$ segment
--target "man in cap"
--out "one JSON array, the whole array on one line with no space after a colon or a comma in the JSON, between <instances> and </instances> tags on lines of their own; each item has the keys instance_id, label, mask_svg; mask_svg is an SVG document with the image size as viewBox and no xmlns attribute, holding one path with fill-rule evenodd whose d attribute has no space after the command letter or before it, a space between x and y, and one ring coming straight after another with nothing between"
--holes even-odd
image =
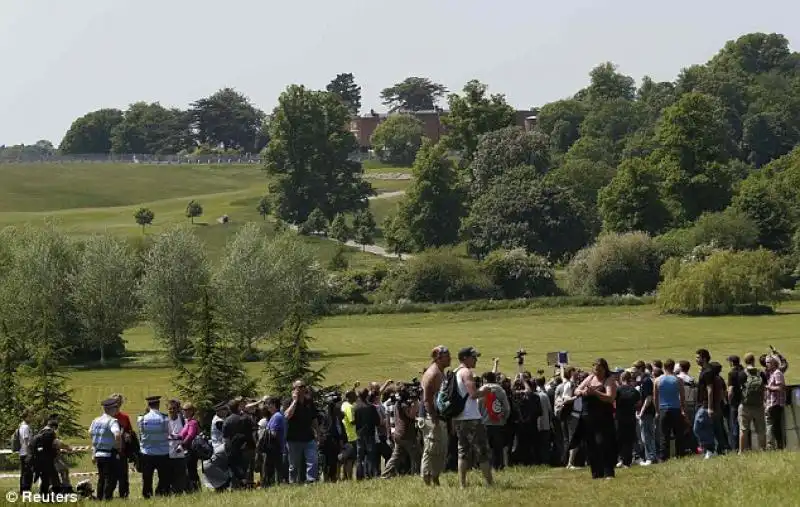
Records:
<instances>
[{"instance_id":1,"label":"man in cap","mask_svg":"<svg viewBox=\"0 0 800 507\"><path fill-rule=\"evenodd\" d=\"M159 411L161 396L151 396L146 398L148 406L148 412L137 419L140 437L142 480L142 495L146 500L153 495L153 475L157 470L158 476L158 482L155 493L159 496L166 496L170 493L169 464L169 421L167 415Z\"/></svg>"},{"instance_id":2,"label":"man in cap","mask_svg":"<svg viewBox=\"0 0 800 507\"><path fill-rule=\"evenodd\" d=\"M92 460L96 464L98 475L97 498L101 500L110 500L113 496L118 478L121 441L122 432L116 416L118 411L118 401L114 398L109 398L101 403L103 410L103 414L93 420L89 429L92 443Z\"/></svg>"},{"instance_id":3,"label":"man in cap","mask_svg":"<svg viewBox=\"0 0 800 507\"><path fill-rule=\"evenodd\" d=\"M439 485L439 476L445 468L448 440L447 425L445 421L440 418L435 403L436 395L439 391L444 377L444 371L451 365L451 359L449 351L446 346L440 345L431 350L431 363L424 373L421 381L423 392L423 403L420 409L420 417L425 421L422 428L424 445L421 466L421 474L426 485Z\"/></svg>"},{"instance_id":4,"label":"man in cap","mask_svg":"<svg viewBox=\"0 0 800 507\"><path fill-rule=\"evenodd\" d=\"M471 466L470 459L471 455L476 457L487 485L491 486L493 481L488 440L478 403L479 399L486 396L487 390L478 389L475 380L473 371L481 354L473 347L467 347L460 350L458 356L460 363L459 367L455 370L455 375L458 394L466 399L463 411L453 418L454 428L458 441L458 467L460 483L462 488L467 487L467 474Z\"/></svg>"}]
</instances>

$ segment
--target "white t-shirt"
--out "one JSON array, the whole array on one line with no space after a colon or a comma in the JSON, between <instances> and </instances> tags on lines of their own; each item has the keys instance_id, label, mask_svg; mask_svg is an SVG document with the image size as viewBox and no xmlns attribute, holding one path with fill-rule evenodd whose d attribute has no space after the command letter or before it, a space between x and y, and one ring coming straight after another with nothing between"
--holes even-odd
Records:
<instances>
[{"instance_id":1,"label":"white t-shirt","mask_svg":"<svg viewBox=\"0 0 800 507\"><path fill-rule=\"evenodd\" d=\"M169 458L185 458L185 450L180 447L181 440L171 438L169 441ZM182 430L184 426L180 417L177 418L168 420L170 435L172 437L177 436Z\"/></svg>"},{"instance_id":2,"label":"white t-shirt","mask_svg":"<svg viewBox=\"0 0 800 507\"><path fill-rule=\"evenodd\" d=\"M19 456L27 456L29 451L29 446L31 438L31 434L30 427L26 422L22 422L19 427L19 436L21 445L20 447Z\"/></svg>"},{"instance_id":3,"label":"white t-shirt","mask_svg":"<svg viewBox=\"0 0 800 507\"><path fill-rule=\"evenodd\" d=\"M577 386L574 386L572 381L570 380L564 383L565 386L563 390L562 396L566 397L570 397L574 396L574 391ZM583 405L583 401L582 397L578 397L573 401L572 406L572 414L579 415L582 411Z\"/></svg>"},{"instance_id":4,"label":"white t-shirt","mask_svg":"<svg viewBox=\"0 0 800 507\"><path fill-rule=\"evenodd\" d=\"M551 431L551 419L553 411L548 394L544 391L540 391L534 394L538 396L542 409L542 414L537 421L538 431Z\"/></svg>"},{"instance_id":5,"label":"white t-shirt","mask_svg":"<svg viewBox=\"0 0 800 507\"><path fill-rule=\"evenodd\" d=\"M458 394L463 397L466 396L466 399L463 411L457 416L452 419L456 420L482 420L482 415L481 415L477 399L469 398L467 389L462 379L461 371L467 368L459 368L456 372L456 379Z\"/></svg>"}]
</instances>

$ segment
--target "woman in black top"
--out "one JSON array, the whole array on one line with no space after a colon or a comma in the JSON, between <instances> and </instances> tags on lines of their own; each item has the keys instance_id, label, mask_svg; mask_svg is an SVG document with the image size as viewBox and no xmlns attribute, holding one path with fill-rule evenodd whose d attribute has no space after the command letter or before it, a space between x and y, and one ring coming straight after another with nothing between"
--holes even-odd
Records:
<instances>
[{"instance_id":1,"label":"woman in black top","mask_svg":"<svg viewBox=\"0 0 800 507\"><path fill-rule=\"evenodd\" d=\"M593 374L584 381L575 392L576 396L581 396L588 407L588 424L583 433L587 448L587 452L591 469L592 477L596 479L603 478L609 479L614 477L617 453L613 402L616 398L616 384L612 377L606 359L598 358L593 365Z\"/></svg>"}]
</instances>

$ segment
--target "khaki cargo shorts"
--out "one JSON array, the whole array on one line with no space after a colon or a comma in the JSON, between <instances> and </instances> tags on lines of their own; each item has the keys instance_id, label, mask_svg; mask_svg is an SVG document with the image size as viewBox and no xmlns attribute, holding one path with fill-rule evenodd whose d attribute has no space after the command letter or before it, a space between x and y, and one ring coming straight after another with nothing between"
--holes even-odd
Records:
<instances>
[{"instance_id":1,"label":"khaki cargo shorts","mask_svg":"<svg viewBox=\"0 0 800 507\"><path fill-rule=\"evenodd\" d=\"M477 459L477 463L487 462L490 456L490 452L486 430L482 421L478 419L473 420L453 420L456 435L458 439L458 455L459 459L466 459L473 455Z\"/></svg>"}]
</instances>

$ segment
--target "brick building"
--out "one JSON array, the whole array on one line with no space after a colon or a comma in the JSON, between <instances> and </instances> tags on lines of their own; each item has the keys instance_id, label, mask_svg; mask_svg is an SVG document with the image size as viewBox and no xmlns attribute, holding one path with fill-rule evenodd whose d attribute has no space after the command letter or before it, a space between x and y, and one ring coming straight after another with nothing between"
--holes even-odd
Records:
<instances>
[{"instance_id":1,"label":"brick building","mask_svg":"<svg viewBox=\"0 0 800 507\"><path fill-rule=\"evenodd\" d=\"M351 122L350 129L355 136L360 148L365 149L371 148L371 138L376 128L389 115L372 112L370 114L354 118ZM423 123L424 136L436 142L445 134L445 128L441 121L442 117L446 116L449 112L442 110L429 110L406 113L389 113L393 114L412 114ZM523 127L527 130L531 130L535 125L535 112L530 110L516 110L516 125Z\"/></svg>"}]
</instances>

